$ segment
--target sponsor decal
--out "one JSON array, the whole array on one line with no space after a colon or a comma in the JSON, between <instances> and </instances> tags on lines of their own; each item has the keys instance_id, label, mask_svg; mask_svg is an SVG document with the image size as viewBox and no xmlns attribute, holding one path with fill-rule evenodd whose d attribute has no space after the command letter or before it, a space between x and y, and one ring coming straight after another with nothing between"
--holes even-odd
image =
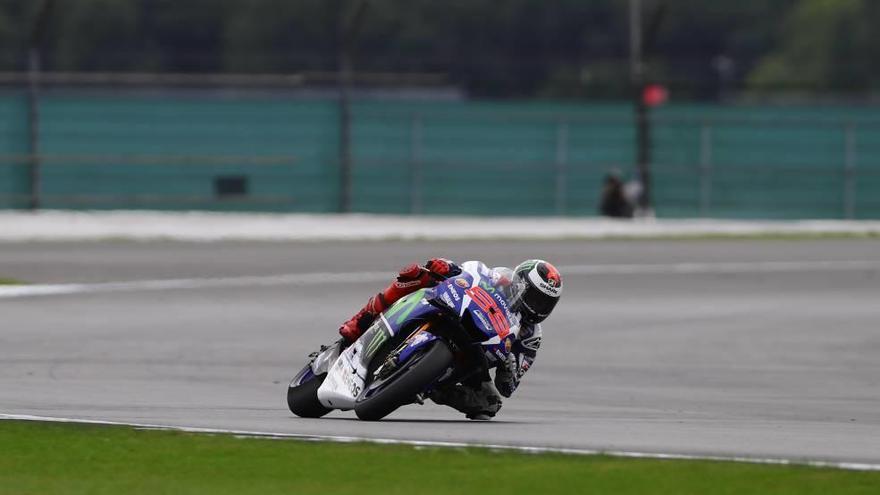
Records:
<instances>
[{"instance_id":1,"label":"sponsor decal","mask_svg":"<svg viewBox=\"0 0 880 495\"><path fill-rule=\"evenodd\" d=\"M441 299L445 302L447 306L454 307L454 304L451 297L449 293L444 293L441 295Z\"/></svg>"},{"instance_id":2,"label":"sponsor decal","mask_svg":"<svg viewBox=\"0 0 880 495\"><path fill-rule=\"evenodd\" d=\"M456 302L460 301L460 297L457 291L453 290L449 290L448 292L450 293L452 297Z\"/></svg>"},{"instance_id":3,"label":"sponsor decal","mask_svg":"<svg viewBox=\"0 0 880 495\"><path fill-rule=\"evenodd\" d=\"M426 289L421 289L401 299L385 312L386 319L390 320L396 316L397 318L395 322L398 325L405 321L420 303L423 302L423 296Z\"/></svg>"},{"instance_id":4,"label":"sponsor decal","mask_svg":"<svg viewBox=\"0 0 880 495\"><path fill-rule=\"evenodd\" d=\"M377 326L374 326L374 330L375 334L370 341L364 354L366 359L370 359L373 355L388 338L390 336L385 331L384 325L380 318Z\"/></svg>"},{"instance_id":5,"label":"sponsor decal","mask_svg":"<svg viewBox=\"0 0 880 495\"><path fill-rule=\"evenodd\" d=\"M508 352L510 352L512 347L512 339L505 339L504 343L505 349Z\"/></svg>"},{"instance_id":6,"label":"sponsor decal","mask_svg":"<svg viewBox=\"0 0 880 495\"><path fill-rule=\"evenodd\" d=\"M546 293L550 293L554 295L558 294L559 291L558 286L553 285L543 282L539 284L542 290Z\"/></svg>"},{"instance_id":7,"label":"sponsor decal","mask_svg":"<svg viewBox=\"0 0 880 495\"><path fill-rule=\"evenodd\" d=\"M522 345L527 348L536 351L540 349L541 343L541 337L530 337L522 340Z\"/></svg>"},{"instance_id":8,"label":"sponsor decal","mask_svg":"<svg viewBox=\"0 0 880 495\"><path fill-rule=\"evenodd\" d=\"M539 260L529 260L527 261L522 263L518 268L523 270L526 271L530 271L537 265L538 261Z\"/></svg>"},{"instance_id":9,"label":"sponsor decal","mask_svg":"<svg viewBox=\"0 0 880 495\"><path fill-rule=\"evenodd\" d=\"M344 373L342 376L343 381L349 390L350 394L354 397L360 396L361 389L360 385L354 380L353 376L357 376L356 373L356 369L352 368L352 374Z\"/></svg>"},{"instance_id":10,"label":"sponsor decal","mask_svg":"<svg viewBox=\"0 0 880 495\"><path fill-rule=\"evenodd\" d=\"M455 280L455 284L460 287L463 288L468 288L470 285L468 281L466 279L462 278L456 278Z\"/></svg>"},{"instance_id":11,"label":"sponsor decal","mask_svg":"<svg viewBox=\"0 0 880 495\"><path fill-rule=\"evenodd\" d=\"M489 328L494 328L493 326L487 319L481 311L472 311L472 314L476 315L477 319L485 326Z\"/></svg>"},{"instance_id":12,"label":"sponsor decal","mask_svg":"<svg viewBox=\"0 0 880 495\"><path fill-rule=\"evenodd\" d=\"M510 325L507 316L507 311L502 311L499 307L495 299L481 287L472 287L465 292L488 317L492 321L491 325L487 325L494 329L502 340L510 333Z\"/></svg>"},{"instance_id":13,"label":"sponsor decal","mask_svg":"<svg viewBox=\"0 0 880 495\"><path fill-rule=\"evenodd\" d=\"M506 299L500 294L495 293L493 296L497 302L503 309L509 321L511 318L511 313L510 313Z\"/></svg>"},{"instance_id":14,"label":"sponsor decal","mask_svg":"<svg viewBox=\"0 0 880 495\"><path fill-rule=\"evenodd\" d=\"M528 277L535 286L544 293L551 296L559 296L561 292L561 287L552 286L542 279L536 268L528 273Z\"/></svg>"}]
</instances>

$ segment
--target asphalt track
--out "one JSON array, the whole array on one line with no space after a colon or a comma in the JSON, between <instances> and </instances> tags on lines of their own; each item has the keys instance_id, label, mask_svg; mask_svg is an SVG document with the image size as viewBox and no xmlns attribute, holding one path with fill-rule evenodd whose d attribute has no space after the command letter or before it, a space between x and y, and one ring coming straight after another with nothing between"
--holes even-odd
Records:
<instances>
[{"instance_id":1,"label":"asphalt track","mask_svg":"<svg viewBox=\"0 0 880 495\"><path fill-rule=\"evenodd\" d=\"M40 284L86 284L66 294L0 298L0 413L273 432L725 456L770 457L880 463L880 240L714 241L565 242L317 243L84 243L0 244L0 275ZM287 382L312 348L333 338L336 326L382 284L377 281L407 262L435 254L509 264L536 255L555 261L567 278L564 299L545 327L545 341L534 368L493 422L471 423L454 411L433 405L405 407L380 423L359 423L351 412L335 412L320 420L294 418L283 403ZM142 280L187 279L187 284L158 286ZM128 282L122 286L89 285L107 282Z\"/></svg>"}]
</instances>

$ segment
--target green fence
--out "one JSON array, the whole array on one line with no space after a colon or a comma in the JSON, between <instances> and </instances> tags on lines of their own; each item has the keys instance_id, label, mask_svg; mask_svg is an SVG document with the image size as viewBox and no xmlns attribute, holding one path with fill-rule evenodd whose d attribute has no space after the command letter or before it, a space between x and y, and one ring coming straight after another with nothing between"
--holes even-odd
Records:
<instances>
[{"instance_id":1,"label":"green fence","mask_svg":"<svg viewBox=\"0 0 880 495\"><path fill-rule=\"evenodd\" d=\"M43 208L141 208L332 212L338 210L340 187L338 106L334 100L304 98L278 92L164 91L159 92L53 91L43 94L40 103L40 195ZM595 215L602 177L612 168L633 177L634 131L630 106L623 104L372 100L356 102L352 110L353 210L363 212L440 214ZM669 105L655 113L653 131L654 201L658 215L668 217L788 218L880 218L880 112L872 108ZM27 101L22 91L0 93L0 208L25 208L31 195Z\"/></svg>"}]
</instances>

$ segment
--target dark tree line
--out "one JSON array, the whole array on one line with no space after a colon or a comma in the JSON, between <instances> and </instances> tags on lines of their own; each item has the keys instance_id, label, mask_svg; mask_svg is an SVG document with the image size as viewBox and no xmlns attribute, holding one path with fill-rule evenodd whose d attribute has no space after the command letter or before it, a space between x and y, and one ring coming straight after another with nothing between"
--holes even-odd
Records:
<instances>
[{"instance_id":1,"label":"dark tree line","mask_svg":"<svg viewBox=\"0 0 880 495\"><path fill-rule=\"evenodd\" d=\"M622 0L370 0L356 41L355 66L360 71L440 73L477 96L618 97L626 94L629 69L628 1ZM83 71L249 72L256 73L331 71L337 68L341 29L356 0L57 0L40 45L48 70ZM662 11L649 59L650 77L671 86L678 93L703 98L714 98L727 89L795 89L809 91L868 91L880 85L880 31L873 28L880 22L880 2L868 0L739 0L735 2L708 2L700 0L643 0L647 17ZM44 0L0 0L0 70L22 70L37 10Z\"/></svg>"}]
</instances>

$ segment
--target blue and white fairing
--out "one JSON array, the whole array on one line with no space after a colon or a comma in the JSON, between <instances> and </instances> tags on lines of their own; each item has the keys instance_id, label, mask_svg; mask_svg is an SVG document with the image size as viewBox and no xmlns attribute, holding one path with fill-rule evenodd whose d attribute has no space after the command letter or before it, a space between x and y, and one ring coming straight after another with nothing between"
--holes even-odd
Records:
<instances>
[{"instance_id":1,"label":"blue and white fairing","mask_svg":"<svg viewBox=\"0 0 880 495\"><path fill-rule=\"evenodd\" d=\"M504 359L519 331L519 316L510 311L508 299L510 277L500 269L491 269L479 261L471 261L463 264L461 274L457 277L446 280L433 289L434 300L448 307L462 319L470 317L475 327L481 331L487 339L482 343L487 349L487 356L493 364L498 357Z\"/></svg>"},{"instance_id":2,"label":"blue and white fairing","mask_svg":"<svg viewBox=\"0 0 880 495\"><path fill-rule=\"evenodd\" d=\"M419 290L401 299L380 315L361 338L342 352L329 369L325 381L318 390L318 398L325 407L340 409L352 409L363 394L368 393L365 386L367 369L372 358L385 342L402 331L413 332L404 343L398 357L398 363L404 363L420 349L439 338L429 330L417 331L420 322L428 322L435 313L442 311L438 306L445 306L448 311L460 317L463 322L468 318L483 335L484 353L491 366L506 358L519 331L519 316L510 311L506 294L509 281L502 272L490 269L480 262L473 261L464 263L460 275L442 282L433 288ZM322 370L315 370L316 375Z\"/></svg>"}]
</instances>

